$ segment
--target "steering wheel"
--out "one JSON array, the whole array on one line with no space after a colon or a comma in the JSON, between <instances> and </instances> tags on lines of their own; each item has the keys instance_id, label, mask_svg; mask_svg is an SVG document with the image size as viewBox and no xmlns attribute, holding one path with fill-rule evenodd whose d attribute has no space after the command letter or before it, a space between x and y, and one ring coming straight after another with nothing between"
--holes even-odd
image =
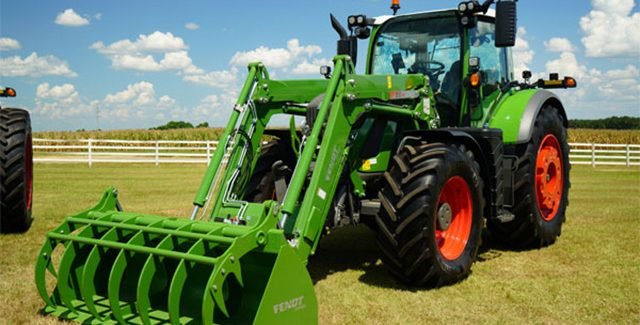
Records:
<instances>
[{"instance_id":1,"label":"steering wheel","mask_svg":"<svg viewBox=\"0 0 640 325\"><path fill-rule=\"evenodd\" d=\"M440 74L444 73L445 65L438 61L418 61L413 64L409 70L409 73L418 73L427 74L431 79L437 78Z\"/></svg>"}]
</instances>

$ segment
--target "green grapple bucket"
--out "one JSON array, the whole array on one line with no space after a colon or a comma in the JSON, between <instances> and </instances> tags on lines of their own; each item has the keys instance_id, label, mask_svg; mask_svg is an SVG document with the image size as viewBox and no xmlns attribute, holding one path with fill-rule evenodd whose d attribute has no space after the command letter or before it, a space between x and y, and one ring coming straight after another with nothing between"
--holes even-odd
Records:
<instances>
[{"instance_id":1,"label":"green grapple bucket","mask_svg":"<svg viewBox=\"0 0 640 325\"><path fill-rule=\"evenodd\" d=\"M267 218L260 224L252 227L215 222L207 222L119 212L115 191L111 189L106 192L97 206L76 216L69 217L58 227L49 233L36 263L36 283L39 293L46 304L43 313L85 323L181 324L190 323L198 324L297 323L317 323L317 309L313 286L302 261L292 247L280 239L283 235L269 223L276 221Z\"/></svg>"}]
</instances>

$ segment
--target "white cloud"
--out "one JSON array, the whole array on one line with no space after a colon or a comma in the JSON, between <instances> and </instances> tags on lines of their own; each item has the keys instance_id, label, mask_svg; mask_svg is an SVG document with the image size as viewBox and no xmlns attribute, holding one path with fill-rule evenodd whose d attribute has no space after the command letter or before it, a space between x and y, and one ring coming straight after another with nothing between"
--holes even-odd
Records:
<instances>
[{"instance_id":1,"label":"white cloud","mask_svg":"<svg viewBox=\"0 0 640 325\"><path fill-rule=\"evenodd\" d=\"M71 97L77 97L78 95L74 85L67 83L60 86L56 86L50 87L49 83L43 83L38 85L36 89L36 94L38 98L46 98L63 99Z\"/></svg>"},{"instance_id":2,"label":"white cloud","mask_svg":"<svg viewBox=\"0 0 640 325\"><path fill-rule=\"evenodd\" d=\"M220 98L216 95L211 95L202 99L200 105L198 105L193 113L200 117L209 117L209 118L213 117L216 113L215 111L219 109L221 105Z\"/></svg>"},{"instance_id":3,"label":"white cloud","mask_svg":"<svg viewBox=\"0 0 640 325\"><path fill-rule=\"evenodd\" d=\"M197 84L208 86L216 88L226 89L235 85L235 83L238 79L238 70L236 67L232 67L230 70L214 71L206 73L194 74L188 74L183 77L184 80L192 83Z\"/></svg>"},{"instance_id":4,"label":"white cloud","mask_svg":"<svg viewBox=\"0 0 640 325\"><path fill-rule=\"evenodd\" d=\"M97 20L101 20L102 16L102 13L96 13L94 16L95 19Z\"/></svg>"},{"instance_id":5,"label":"white cloud","mask_svg":"<svg viewBox=\"0 0 640 325\"><path fill-rule=\"evenodd\" d=\"M58 14L55 20L56 24L65 26L70 27L75 27L84 26L89 24L89 20L80 16L72 9L65 9L62 13Z\"/></svg>"},{"instance_id":6,"label":"white cloud","mask_svg":"<svg viewBox=\"0 0 640 325\"><path fill-rule=\"evenodd\" d=\"M133 84L129 84L125 90L106 95L103 100L97 102L100 109L100 118L113 119L120 121L127 122L134 122L148 124L148 121L153 120L163 119L167 110L173 108L176 104L176 100L168 95L163 95L158 98L156 95L155 87L152 83L145 81L141 81Z\"/></svg>"},{"instance_id":7,"label":"white cloud","mask_svg":"<svg viewBox=\"0 0 640 325\"><path fill-rule=\"evenodd\" d=\"M203 98L200 103L195 108L185 109L176 109L172 111L172 118L177 119L189 120L202 121L208 121L216 125L224 125L226 122L226 118L237 99L238 93L236 90L229 90L219 95L210 95Z\"/></svg>"},{"instance_id":8,"label":"white cloud","mask_svg":"<svg viewBox=\"0 0 640 325\"><path fill-rule=\"evenodd\" d=\"M78 74L70 69L68 64L54 56L50 55L46 56L39 56L34 52L25 58L17 56L8 57L4 58L0 58L0 76L7 77L39 77L49 75L72 77L76 77Z\"/></svg>"},{"instance_id":9,"label":"white cloud","mask_svg":"<svg viewBox=\"0 0 640 325\"><path fill-rule=\"evenodd\" d=\"M116 69L127 69L152 72L172 70L183 70L187 73L196 73L202 71L193 64L186 51L165 53L162 59L158 62L151 54L143 55L128 54L120 55L116 55L112 57L112 66Z\"/></svg>"},{"instance_id":10,"label":"white cloud","mask_svg":"<svg viewBox=\"0 0 640 325\"><path fill-rule=\"evenodd\" d=\"M89 47L104 55L111 60L113 69L124 69L150 72L167 71L171 70L176 71L181 71L188 74L199 73L203 73L203 71L194 65L187 51L188 47L182 38L175 36L169 32L165 33L156 31L148 35L139 35L137 39L133 41L127 39L121 40L105 45L102 41L96 42Z\"/></svg>"},{"instance_id":11,"label":"white cloud","mask_svg":"<svg viewBox=\"0 0 640 325\"><path fill-rule=\"evenodd\" d=\"M321 53L322 49L316 45L301 46L298 39L292 39L287 42L287 48L276 48L272 49L267 47L262 46L250 51L244 52L236 52L230 61L230 64L244 66L251 62L259 61L263 63L269 68L286 68L314 55Z\"/></svg>"},{"instance_id":12,"label":"white cloud","mask_svg":"<svg viewBox=\"0 0 640 325\"><path fill-rule=\"evenodd\" d=\"M290 71L294 74L300 74L307 75L314 74L318 75L320 72L320 66L331 66L332 64L331 60L325 59L314 59L311 63L307 60L305 60L300 63L294 68Z\"/></svg>"},{"instance_id":13,"label":"white cloud","mask_svg":"<svg viewBox=\"0 0 640 325\"><path fill-rule=\"evenodd\" d=\"M174 51L184 50L188 48L184 42L182 38L174 36L171 32L164 33L157 31L149 35L140 35L136 43L140 50L163 52L167 52Z\"/></svg>"},{"instance_id":14,"label":"white cloud","mask_svg":"<svg viewBox=\"0 0 640 325\"><path fill-rule=\"evenodd\" d=\"M554 37L549 40L544 42L545 47L547 51L552 52L573 52L574 48L572 44L568 39L564 38L562 38Z\"/></svg>"},{"instance_id":15,"label":"white cloud","mask_svg":"<svg viewBox=\"0 0 640 325\"><path fill-rule=\"evenodd\" d=\"M195 67L193 64L191 59L186 51L178 51L176 52L170 52L165 54L163 59L160 61L160 65L168 69L181 70L190 69Z\"/></svg>"},{"instance_id":16,"label":"white cloud","mask_svg":"<svg viewBox=\"0 0 640 325\"><path fill-rule=\"evenodd\" d=\"M150 98L155 98L155 93L154 86L151 82L142 81L137 83L128 85L127 89L113 94L109 94L105 96L104 103L109 104L120 104L130 102L144 103L148 103Z\"/></svg>"},{"instance_id":17,"label":"white cloud","mask_svg":"<svg viewBox=\"0 0 640 325\"><path fill-rule=\"evenodd\" d=\"M637 104L640 103L640 71L637 66L629 65L622 69L616 69L603 72L595 69L590 71L588 82L592 83L597 92L602 98L606 98L609 102L624 101L631 101ZM636 108L637 112L640 111L637 107Z\"/></svg>"},{"instance_id":18,"label":"white cloud","mask_svg":"<svg viewBox=\"0 0 640 325\"><path fill-rule=\"evenodd\" d=\"M558 59L547 62L545 66L548 73L556 72L563 76L572 76L579 79L586 77L588 72L586 66L579 64L579 63L574 53L568 52L563 52Z\"/></svg>"},{"instance_id":19,"label":"white cloud","mask_svg":"<svg viewBox=\"0 0 640 325\"><path fill-rule=\"evenodd\" d=\"M126 54L124 55L118 55L113 57L112 62L112 66L116 69L129 69L143 71L158 71L163 70L161 66L155 60L152 55L140 56Z\"/></svg>"},{"instance_id":20,"label":"white cloud","mask_svg":"<svg viewBox=\"0 0 640 325\"><path fill-rule=\"evenodd\" d=\"M107 46L101 41L95 43L90 46L90 48L95 50L102 54L107 55L137 54L147 52L156 52L160 53L165 52L174 52L188 49L188 48L183 39L174 35L170 32L163 33L159 31L155 31L148 35L140 34L137 39L133 41L125 39L114 42Z\"/></svg>"},{"instance_id":21,"label":"white cloud","mask_svg":"<svg viewBox=\"0 0 640 325\"><path fill-rule=\"evenodd\" d=\"M190 22L185 24L185 28L191 30L196 30L200 28L201 27L197 24L193 22Z\"/></svg>"},{"instance_id":22,"label":"white cloud","mask_svg":"<svg viewBox=\"0 0 640 325\"><path fill-rule=\"evenodd\" d=\"M129 84L125 89L108 94L101 99L83 99L79 94L74 85L67 83L60 85L51 85L47 83L41 83L36 88L35 108L32 114L37 115L42 119L83 121L91 126L75 124L74 128L90 128L94 127L93 121L97 114L101 127L130 128L148 127L164 123L168 120L182 120L197 123L217 120L223 124L223 115L227 114L235 101L237 96L237 91L229 90L219 95L210 95L205 97L195 107L184 107L168 94L159 95L156 91L154 84L147 81L141 81L136 83ZM224 106L230 109L219 109Z\"/></svg>"},{"instance_id":23,"label":"white cloud","mask_svg":"<svg viewBox=\"0 0 640 325\"><path fill-rule=\"evenodd\" d=\"M640 77L640 71L637 67L632 65L628 65L623 69L613 70L607 71L606 76L608 78L614 79L618 79L635 78Z\"/></svg>"},{"instance_id":24,"label":"white cloud","mask_svg":"<svg viewBox=\"0 0 640 325\"><path fill-rule=\"evenodd\" d=\"M513 54L514 68L515 76L522 76L522 71L529 70L529 65L532 63L535 52L531 48L528 42L525 38L527 34L527 30L523 27L519 27L517 32L516 43L512 50Z\"/></svg>"},{"instance_id":25,"label":"white cloud","mask_svg":"<svg viewBox=\"0 0 640 325\"><path fill-rule=\"evenodd\" d=\"M244 67L251 62L259 61L265 64L269 70L271 76L274 77L281 72L288 75L309 74L318 74L320 65L327 65L332 64L330 60L314 57L323 50L318 45L301 45L298 39L292 39L287 42L287 48L270 48L262 46L250 51L242 52L236 52L229 61L231 67L227 69L205 72L199 69L194 71L184 70L183 80L192 83L215 88L223 89L225 93L236 92L240 86L238 82L242 74L240 66Z\"/></svg>"},{"instance_id":26,"label":"white cloud","mask_svg":"<svg viewBox=\"0 0 640 325\"><path fill-rule=\"evenodd\" d=\"M36 91L35 108L34 113L49 117L55 119L72 116L85 115L91 112L91 106L83 103L74 85L67 83L57 86L58 85L51 87L48 82L37 85Z\"/></svg>"},{"instance_id":27,"label":"white cloud","mask_svg":"<svg viewBox=\"0 0 640 325\"><path fill-rule=\"evenodd\" d=\"M640 13L631 13L635 5L634 0L592 0L593 10L587 15L581 18L580 22L580 26L585 35L582 42L586 49L586 56L591 57L639 56L640 53Z\"/></svg>"},{"instance_id":28,"label":"white cloud","mask_svg":"<svg viewBox=\"0 0 640 325\"><path fill-rule=\"evenodd\" d=\"M0 51L4 51L15 50L22 48L20 44L17 40L10 38L3 37L5 38L0 38Z\"/></svg>"},{"instance_id":29,"label":"white cloud","mask_svg":"<svg viewBox=\"0 0 640 325\"><path fill-rule=\"evenodd\" d=\"M640 101L640 71L637 66L629 65L622 69L615 69L604 71L588 67L580 63L575 54L571 52L563 52L557 59L547 62L545 66L546 73L557 73L561 76L571 76L576 78L578 82L578 88L557 92L562 98L569 115L583 117L599 117L615 115L635 115L639 114L638 105Z\"/></svg>"},{"instance_id":30,"label":"white cloud","mask_svg":"<svg viewBox=\"0 0 640 325\"><path fill-rule=\"evenodd\" d=\"M167 95L164 95L159 98L159 103L164 106L172 106L176 104L176 100Z\"/></svg>"}]
</instances>

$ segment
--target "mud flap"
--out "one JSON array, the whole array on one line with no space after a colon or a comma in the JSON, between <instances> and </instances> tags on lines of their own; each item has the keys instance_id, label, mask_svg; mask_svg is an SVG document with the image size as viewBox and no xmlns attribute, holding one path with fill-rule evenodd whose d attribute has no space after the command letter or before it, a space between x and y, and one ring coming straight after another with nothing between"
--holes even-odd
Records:
<instances>
[{"instance_id":1,"label":"mud flap","mask_svg":"<svg viewBox=\"0 0 640 325\"><path fill-rule=\"evenodd\" d=\"M257 313L253 324L318 324L318 317L317 302L312 281L308 272L302 261L296 253L293 248L288 245L281 246Z\"/></svg>"}]
</instances>

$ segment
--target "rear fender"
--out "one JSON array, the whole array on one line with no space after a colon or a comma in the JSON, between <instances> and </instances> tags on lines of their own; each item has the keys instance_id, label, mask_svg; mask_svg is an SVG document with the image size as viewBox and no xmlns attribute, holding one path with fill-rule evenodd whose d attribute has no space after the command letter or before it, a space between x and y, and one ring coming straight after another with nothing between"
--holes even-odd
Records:
<instances>
[{"instance_id":1,"label":"rear fender","mask_svg":"<svg viewBox=\"0 0 640 325\"><path fill-rule=\"evenodd\" d=\"M563 123L566 128L568 126L568 122L564 108L559 98L553 93L547 90L537 89L528 89L513 93L500 102L489 120L489 128L498 128L503 130L503 140L505 144L518 144L528 142L531 137L536 118L543 107L550 104L557 108L563 118Z\"/></svg>"}]
</instances>

